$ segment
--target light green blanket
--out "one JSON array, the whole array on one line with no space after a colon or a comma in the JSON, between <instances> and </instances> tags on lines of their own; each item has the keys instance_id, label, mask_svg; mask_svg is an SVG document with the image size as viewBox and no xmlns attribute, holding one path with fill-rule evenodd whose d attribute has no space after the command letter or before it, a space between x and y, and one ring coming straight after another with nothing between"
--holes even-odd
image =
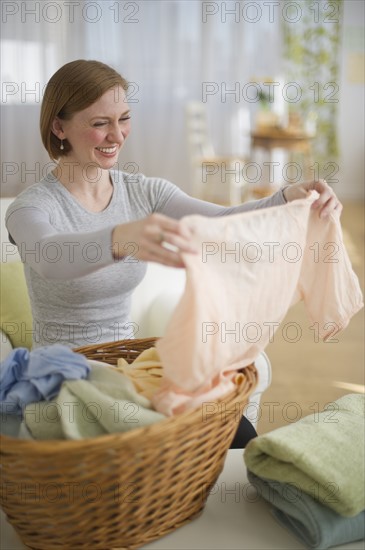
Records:
<instances>
[{"instance_id":1,"label":"light green blanket","mask_svg":"<svg viewBox=\"0 0 365 550\"><path fill-rule=\"evenodd\" d=\"M90 438L109 433L124 432L158 422L166 417L152 409L150 401L146 398L137 393L132 382L125 376L107 367L93 366L87 380L70 380L63 383L59 394L54 400L32 403L25 408L24 415L25 424L35 439L77 439Z\"/></svg>"},{"instance_id":2,"label":"light green blanket","mask_svg":"<svg viewBox=\"0 0 365 550\"><path fill-rule=\"evenodd\" d=\"M323 412L305 417L290 425L280 428L251 440L245 449L244 458L247 468L259 477L282 482L295 484L297 488L343 516L350 517L360 513L365 509L365 475L365 395L349 394L335 401Z\"/></svg>"}]
</instances>

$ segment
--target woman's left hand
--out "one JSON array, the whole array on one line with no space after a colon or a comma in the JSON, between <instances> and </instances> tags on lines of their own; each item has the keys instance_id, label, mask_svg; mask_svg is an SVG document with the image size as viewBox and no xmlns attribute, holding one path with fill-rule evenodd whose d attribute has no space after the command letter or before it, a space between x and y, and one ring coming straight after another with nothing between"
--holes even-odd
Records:
<instances>
[{"instance_id":1,"label":"woman's left hand","mask_svg":"<svg viewBox=\"0 0 365 550\"><path fill-rule=\"evenodd\" d=\"M312 207L313 209L317 209L321 218L328 216L332 212L336 212L340 217L343 207L333 190L327 183L326 180L321 179L321 180L303 183L293 184L285 188L283 192L285 197L288 202L301 198L305 198L310 190L314 190L319 193L319 197L313 202Z\"/></svg>"}]
</instances>

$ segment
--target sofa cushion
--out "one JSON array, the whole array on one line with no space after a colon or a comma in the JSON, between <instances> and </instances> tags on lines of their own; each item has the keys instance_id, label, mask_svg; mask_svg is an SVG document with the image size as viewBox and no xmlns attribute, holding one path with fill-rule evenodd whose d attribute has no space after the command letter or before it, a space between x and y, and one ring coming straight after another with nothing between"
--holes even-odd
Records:
<instances>
[{"instance_id":1,"label":"sofa cushion","mask_svg":"<svg viewBox=\"0 0 365 550\"><path fill-rule=\"evenodd\" d=\"M0 315L1 329L9 338L13 347L26 347L30 349L32 345L32 320L30 303L24 273L23 264L19 262L0 263Z\"/></svg>"}]
</instances>

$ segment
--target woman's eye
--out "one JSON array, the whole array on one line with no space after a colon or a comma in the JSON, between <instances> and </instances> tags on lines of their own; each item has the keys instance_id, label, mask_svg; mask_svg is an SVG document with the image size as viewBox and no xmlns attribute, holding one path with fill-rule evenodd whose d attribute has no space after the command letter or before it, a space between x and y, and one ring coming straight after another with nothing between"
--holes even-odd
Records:
<instances>
[{"instance_id":1,"label":"woman's eye","mask_svg":"<svg viewBox=\"0 0 365 550\"><path fill-rule=\"evenodd\" d=\"M92 125L95 127L100 127L104 126L108 124L108 122L97 122ZM132 117L130 116L126 117L124 117L119 119L119 122L124 122L130 119Z\"/></svg>"}]
</instances>

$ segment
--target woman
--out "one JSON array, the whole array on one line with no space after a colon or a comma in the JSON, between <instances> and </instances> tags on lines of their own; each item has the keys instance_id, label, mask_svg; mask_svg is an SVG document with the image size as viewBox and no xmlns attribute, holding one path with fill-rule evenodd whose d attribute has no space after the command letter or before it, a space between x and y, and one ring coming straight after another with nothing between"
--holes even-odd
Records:
<instances>
[{"instance_id":1,"label":"woman","mask_svg":"<svg viewBox=\"0 0 365 550\"><path fill-rule=\"evenodd\" d=\"M130 131L130 112L126 99L128 82L111 68L97 61L78 60L64 65L53 75L46 88L42 105L40 126L43 143L51 158L57 161L55 169L45 179L22 192L8 209L6 221L9 234L18 247L23 262L32 307L34 347L57 342L72 347L130 337L129 313L132 293L145 274L147 260L183 268L182 252L195 253L178 220L188 214L219 216L282 204L305 196L308 190L316 189L320 196L313 205L323 217L334 209L340 214L342 207L332 189L323 181L292 185L284 188L268 198L229 208L191 198L166 180L112 171Z\"/></svg>"}]
</instances>

